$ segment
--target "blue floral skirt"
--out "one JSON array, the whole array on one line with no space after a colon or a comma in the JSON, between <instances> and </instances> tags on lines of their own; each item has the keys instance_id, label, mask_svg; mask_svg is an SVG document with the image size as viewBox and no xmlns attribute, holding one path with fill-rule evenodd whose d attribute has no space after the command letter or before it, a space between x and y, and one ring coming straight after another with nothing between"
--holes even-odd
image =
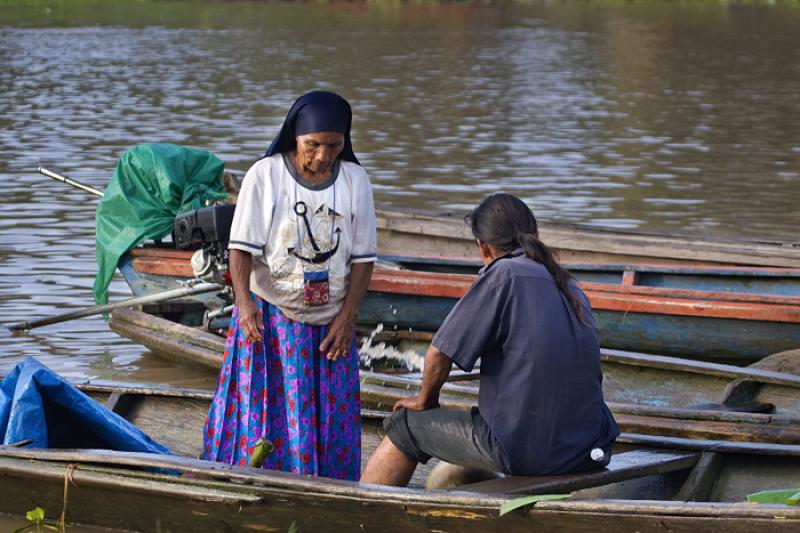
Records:
<instances>
[{"instance_id":1,"label":"blue floral skirt","mask_svg":"<svg viewBox=\"0 0 800 533\"><path fill-rule=\"evenodd\" d=\"M360 476L360 434L359 357L354 335L348 354L332 362L318 349L327 332L327 326L308 325L290 319L277 307L256 296L256 302L262 313L265 329L263 342L250 343L239 326L238 309L234 308L225 348L223 365L204 431L204 449L200 458L238 465L246 465L259 438L263 437L274 443L274 451L266 457L263 468L342 479L357 480Z\"/></svg>"}]
</instances>

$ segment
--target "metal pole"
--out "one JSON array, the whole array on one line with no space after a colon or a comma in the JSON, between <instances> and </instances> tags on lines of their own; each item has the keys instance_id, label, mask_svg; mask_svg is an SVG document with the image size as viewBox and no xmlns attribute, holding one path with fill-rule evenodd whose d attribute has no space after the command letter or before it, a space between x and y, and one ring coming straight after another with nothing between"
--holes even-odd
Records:
<instances>
[{"instance_id":1,"label":"metal pole","mask_svg":"<svg viewBox=\"0 0 800 533\"><path fill-rule=\"evenodd\" d=\"M176 298L217 291L223 289L223 285L214 283L199 283L193 286L178 288L116 302L98 305L67 313L36 320L8 324L7 328L13 331L26 330L46 325L63 322L74 319L106 313L116 308L155 303Z\"/></svg>"},{"instance_id":2,"label":"metal pole","mask_svg":"<svg viewBox=\"0 0 800 533\"><path fill-rule=\"evenodd\" d=\"M231 315L234 305L229 305L209 312L207 315L207 319L213 319L222 316Z\"/></svg>"},{"instance_id":3,"label":"metal pole","mask_svg":"<svg viewBox=\"0 0 800 533\"><path fill-rule=\"evenodd\" d=\"M68 177L43 167L39 167L38 172L44 175L72 186L87 192L101 197L103 196L103 192L90 186L82 184Z\"/></svg>"}]
</instances>

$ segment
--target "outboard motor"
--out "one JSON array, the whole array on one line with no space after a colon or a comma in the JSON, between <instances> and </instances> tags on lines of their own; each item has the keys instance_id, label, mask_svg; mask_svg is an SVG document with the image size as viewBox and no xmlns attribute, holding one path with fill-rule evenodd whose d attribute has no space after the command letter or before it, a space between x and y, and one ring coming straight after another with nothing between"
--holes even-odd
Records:
<instances>
[{"instance_id":1,"label":"outboard motor","mask_svg":"<svg viewBox=\"0 0 800 533\"><path fill-rule=\"evenodd\" d=\"M177 249L196 249L191 259L191 265L195 276L205 281L231 285L227 248L235 209L235 205L216 205L182 213L175 218L173 233L173 241Z\"/></svg>"}]
</instances>

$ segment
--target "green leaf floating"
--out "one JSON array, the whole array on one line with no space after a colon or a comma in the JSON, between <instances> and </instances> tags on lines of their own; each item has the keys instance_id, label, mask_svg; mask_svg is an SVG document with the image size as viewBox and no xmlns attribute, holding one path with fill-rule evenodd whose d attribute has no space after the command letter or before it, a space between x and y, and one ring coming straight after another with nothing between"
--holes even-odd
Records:
<instances>
[{"instance_id":1,"label":"green leaf floating","mask_svg":"<svg viewBox=\"0 0 800 533\"><path fill-rule=\"evenodd\" d=\"M26 513L26 518L31 522L38 523L45 519L45 513L44 509L40 507L36 507Z\"/></svg>"},{"instance_id":2,"label":"green leaf floating","mask_svg":"<svg viewBox=\"0 0 800 533\"><path fill-rule=\"evenodd\" d=\"M754 493L747 496L747 502L766 504L779 504L800 505L800 488L796 488L792 489L771 490Z\"/></svg>"},{"instance_id":3,"label":"green leaf floating","mask_svg":"<svg viewBox=\"0 0 800 533\"><path fill-rule=\"evenodd\" d=\"M541 501L568 499L572 494L546 494L544 495L536 495L517 498L506 502L501 505L500 512L500 517L514 510L530 504L534 504Z\"/></svg>"}]
</instances>

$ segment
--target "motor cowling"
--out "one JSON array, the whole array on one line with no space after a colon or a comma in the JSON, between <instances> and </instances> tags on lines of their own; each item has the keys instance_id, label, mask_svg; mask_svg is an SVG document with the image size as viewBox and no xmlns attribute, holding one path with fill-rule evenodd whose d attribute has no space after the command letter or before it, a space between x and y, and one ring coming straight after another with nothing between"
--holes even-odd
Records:
<instances>
[{"instance_id":1,"label":"motor cowling","mask_svg":"<svg viewBox=\"0 0 800 533\"><path fill-rule=\"evenodd\" d=\"M196 277L206 281L231 285L231 281L227 249L233 217L235 205L217 205L181 213L176 217L173 230L173 241L177 249L195 249L191 262L192 269Z\"/></svg>"},{"instance_id":2,"label":"motor cowling","mask_svg":"<svg viewBox=\"0 0 800 533\"><path fill-rule=\"evenodd\" d=\"M209 248L202 247L193 253L191 260L191 265L194 275L204 281L228 285L232 284L227 258L228 256L227 251L223 251L221 255L217 254Z\"/></svg>"}]
</instances>

